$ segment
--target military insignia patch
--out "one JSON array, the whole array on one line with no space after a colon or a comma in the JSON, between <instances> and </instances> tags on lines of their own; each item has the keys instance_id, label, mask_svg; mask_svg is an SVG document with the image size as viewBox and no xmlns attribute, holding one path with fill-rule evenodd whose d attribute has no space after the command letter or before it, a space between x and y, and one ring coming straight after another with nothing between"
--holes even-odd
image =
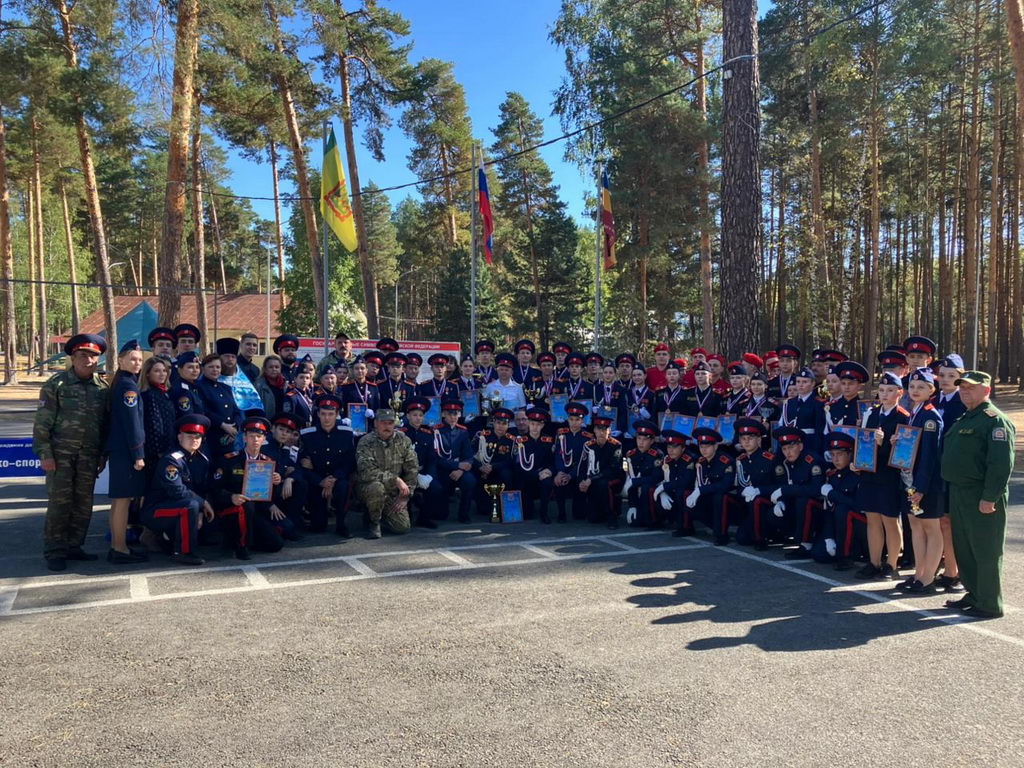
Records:
<instances>
[{"instance_id":1,"label":"military insignia patch","mask_svg":"<svg viewBox=\"0 0 1024 768\"><path fill-rule=\"evenodd\" d=\"M925 422L924 427L923 426L924 431L937 431L938 426L938 422L933 420L929 420Z\"/></svg>"},{"instance_id":2,"label":"military insignia patch","mask_svg":"<svg viewBox=\"0 0 1024 768\"><path fill-rule=\"evenodd\" d=\"M184 397L179 398L178 403L179 410L186 411L191 410L191 400L186 396L182 396Z\"/></svg>"},{"instance_id":3,"label":"military insignia patch","mask_svg":"<svg viewBox=\"0 0 1024 768\"><path fill-rule=\"evenodd\" d=\"M123 401L125 405L130 408L135 407L138 401L138 393L134 391L126 391L123 396Z\"/></svg>"},{"instance_id":4,"label":"military insignia patch","mask_svg":"<svg viewBox=\"0 0 1024 768\"><path fill-rule=\"evenodd\" d=\"M214 472L213 476L215 480L220 480L223 476L223 471L221 468L217 468Z\"/></svg>"},{"instance_id":5,"label":"military insignia patch","mask_svg":"<svg viewBox=\"0 0 1024 768\"><path fill-rule=\"evenodd\" d=\"M38 407L42 408L46 406L47 402L45 399L41 398L38 402Z\"/></svg>"},{"instance_id":6,"label":"military insignia patch","mask_svg":"<svg viewBox=\"0 0 1024 768\"><path fill-rule=\"evenodd\" d=\"M992 430L991 437L993 441L1007 441L1007 433L1005 429L1000 427Z\"/></svg>"},{"instance_id":7,"label":"military insignia patch","mask_svg":"<svg viewBox=\"0 0 1024 768\"><path fill-rule=\"evenodd\" d=\"M779 465L775 467L775 474L779 476L783 475L785 471L783 467Z\"/></svg>"},{"instance_id":8,"label":"military insignia patch","mask_svg":"<svg viewBox=\"0 0 1024 768\"><path fill-rule=\"evenodd\" d=\"M811 470L812 476L819 476L822 474L822 470L820 466L816 465L814 465Z\"/></svg>"},{"instance_id":9,"label":"military insignia patch","mask_svg":"<svg viewBox=\"0 0 1024 768\"><path fill-rule=\"evenodd\" d=\"M177 466L172 464L168 465L165 471L165 478L170 481L174 481L177 480L179 472Z\"/></svg>"}]
</instances>

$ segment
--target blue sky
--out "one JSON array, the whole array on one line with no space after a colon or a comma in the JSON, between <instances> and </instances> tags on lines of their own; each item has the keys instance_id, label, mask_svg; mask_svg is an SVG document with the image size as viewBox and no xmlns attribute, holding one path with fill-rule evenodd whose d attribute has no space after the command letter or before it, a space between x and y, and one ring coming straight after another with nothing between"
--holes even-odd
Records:
<instances>
[{"instance_id":1,"label":"blue sky","mask_svg":"<svg viewBox=\"0 0 1024 768\"><path fill-rule=\"evenodd\" d=\"M558 118L551 115L552 99L564 73L564 54L547 38L560 6L559 0L527 0L520 2L465 0L392 0L387 4L410 21L414 62L427 57L454 61L455 76L464 87L475 138L488 146L494 139L490 130L497 122L498 108L508 90L520 91L544 122L546 138L562 133ZM372 181L383 188L415 180L405 163L410 144L399 129L396 123L385 137L385 163L376 163L362 145L357 132L357 150L362 184ZM582 219L584 194L594 182L582 176L576 167L562 160L563 144L555 144L540 151L551 167L572 216ZM272 196L270 167L249 161L229 150L230 185L235 193L261 196ZM256 212L268 219L273 219L273 207L270 201L251 201ZM315 164L319 164L320 137L308 137ZM410 189L389 193L394 205L415 189ZM771 0L758 0L761 15L771 6ZM292 192L291 183L283 179L282 193ZM337 136L342 140L339 120L333 120Z\"/></svg>"}]
</instances>

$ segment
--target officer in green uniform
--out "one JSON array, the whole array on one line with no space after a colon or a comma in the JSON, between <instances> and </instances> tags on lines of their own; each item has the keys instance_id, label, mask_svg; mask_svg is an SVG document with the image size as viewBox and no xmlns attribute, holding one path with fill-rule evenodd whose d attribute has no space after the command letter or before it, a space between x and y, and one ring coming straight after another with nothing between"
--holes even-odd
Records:
<instances>
[{"instance_id":1,"label":"officer in green uniform","mask_svg":"<svg viewBox=\"0 0 1024 768\"><path fill-rule=\"evenodd\" d=\"M991 376L981 371L967 371L956 381L967 410L945 433L941 467L942 478L949 483L949 506L954 548L966 594L959 600L947 602L947 606L958 609L967 615L995 619L1004 615L1000 585L1008 499L1008 481L1013 468L1015 431L1012 421L990 402Z\"/></svg>"},{"instance_id":2,"label":"officer in green uniform","mask_svg":"<svg viewBox=\"0 0 1024 768\"><path fill-rule=\"evenodd\" d=\"M65 570L67 560L97 560L97 555L83 552L82 547L92 516L94 484L104 460L103 449L109 418L109 394L107 382L97 373L98 358L106 351L106 344L102 337L90 334L77 334L66 343L65 351L71 360L70 368L53 376L42 386L33 429L33 450L40 458L46 477L48 500L44 531L44 556L50 571Z\"/></svg>"},{"instance_id":3,"label":"officer in green uniform","mask_svg":"<svg viewBox=\"0 0 1024 768\"><path fill-rule=\"evenodd\" d=\"M410 530L408 503L417 484L419 472L419 460L409 436L395 429L396 415L392 409L378 409L374 421L374 430L359 441L356 451L358 496L367 507L369 522L367 538L376 539L381 537L381 521L392 533L403 534Z\"/></svg>"}]
</instances>

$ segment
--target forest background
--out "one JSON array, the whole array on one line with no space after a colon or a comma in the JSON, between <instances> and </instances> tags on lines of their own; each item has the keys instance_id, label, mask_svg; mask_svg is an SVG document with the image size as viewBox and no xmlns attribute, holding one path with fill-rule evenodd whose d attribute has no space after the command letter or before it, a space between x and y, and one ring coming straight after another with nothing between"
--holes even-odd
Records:
<instances>
[{"instance_id":1,"label":"forest background","mask_svg":"<svg viewBox=\"0 0 1024 768\"><path fill-rule=\"evenodd\" d=\"M734 354L791 340L803 348L835 345L861 360L917 331L1009 381L1022 381L1021 200L1024 45L1020 0L779 0L758 17L752 0L566 0L552 4L547 34L565 60L560 87L541 103L509 90L487 126L474 125L453 62L416 54L416 29L385 0L0 0L0 244L3 320L0 331L7 381L15 377L18 355L45 360L48 338L77 330L82 317L102 306L111 319L113 294L158 294L161 320L174 324L182 294L239 293L283 292L282 328L316 336L322 309L319 196L322 124L333 120L348 176L362 246L352 255L328 238L330 327L373 337L469 339L471 150L476 142L486 161L495 222L493 266L480 268L479 334L504 344L524 335L546 348L559 339L587 349L594 343L595 184L601 168L610 175L617 234L617 266L602 276L602 351L647 351L660 339L682 349L695 343ZM571 200L535 145L556 138L542 120L552 114L570 137L559 145L586 184L573 180ZM358 173L357 142L377 161L406 167L412 186L385 193ZM739 80L761 106L746 145L736 143L728 92ZM230 160L238 155L267 165L268 189L232 188ZM754 36L760 59L720 67L730 48L729 30ZM492 58L516 66L515 46L493 45L483 36L466 44L492 46ZM752 173L741 196L732 182L738 156ZM395 125L408 140L402 157L383 141ZM755 324L739 331L731 320L743 314Z\"/></svg>"}]
</instances>

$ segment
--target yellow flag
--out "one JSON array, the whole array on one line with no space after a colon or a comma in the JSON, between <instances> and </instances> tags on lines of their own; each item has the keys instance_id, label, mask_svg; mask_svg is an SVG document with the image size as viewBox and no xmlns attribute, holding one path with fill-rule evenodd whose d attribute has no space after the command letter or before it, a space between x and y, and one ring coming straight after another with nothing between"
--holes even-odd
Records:
<instances>
[{"instance_id":1,"label":"yellow flag","mask_svg":"<svg viewBox=\"0 0 1024 768\"><path fill-rule=\"evenodd\" d=\"M357 251L358 241L345 178L341 163L340 154L332 128L323 161L321 185L321 199L320 204L322 216L342 244L351 252Z\"/></svg>"}]
</instances>

